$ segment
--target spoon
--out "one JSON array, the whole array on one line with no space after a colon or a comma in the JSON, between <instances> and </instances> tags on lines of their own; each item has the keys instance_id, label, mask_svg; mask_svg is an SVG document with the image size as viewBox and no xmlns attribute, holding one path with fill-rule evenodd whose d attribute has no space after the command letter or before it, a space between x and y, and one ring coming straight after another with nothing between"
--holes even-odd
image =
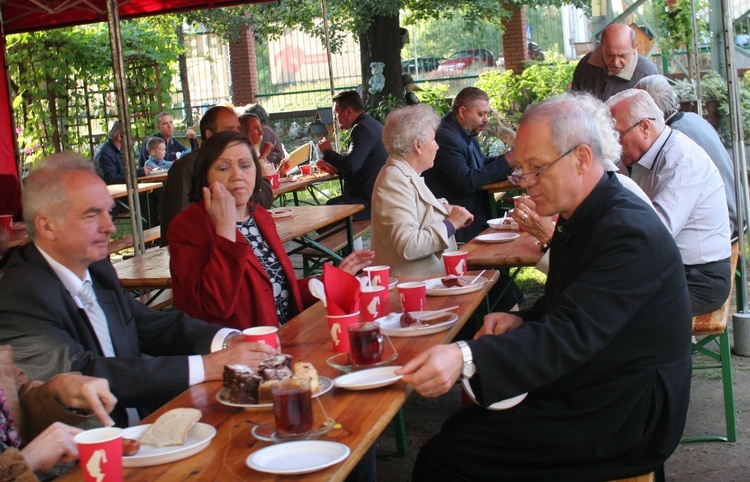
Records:
<instances>
[{"instance_id":1,"label":"spoon","mask_svg":"<svg viewBox=\"0 0 750 482\"><path fill-rule=\"evenodd\" d=\"M470 283L467 284L472 285L486 272L486 268L485 270L482 270L476 277L472 279Z\"/></svg>"},{"instance_id":2,"label":"spoon","mask_svg":"<svg viewBox=\"0 0 750 482\"><path fill-rule=\"evenodd\" d=\"M327 302L326 298L325 289L323 284L320 280L316 278L312 278L309 282L308 286L312 295L317 298L321 300L325 306L327 306Z\"/></svg>"}]
</instances>

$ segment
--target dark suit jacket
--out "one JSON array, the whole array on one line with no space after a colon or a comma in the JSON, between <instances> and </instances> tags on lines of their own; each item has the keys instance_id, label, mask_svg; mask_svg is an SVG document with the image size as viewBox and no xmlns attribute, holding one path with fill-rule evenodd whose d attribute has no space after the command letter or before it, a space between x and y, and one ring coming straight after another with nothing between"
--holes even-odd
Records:
<instances>
[{"instance_id":1,"label":"dark suit jacket","mask_svg":"<svg viewBox=\"0 0 750 482\"><path fill-rule=\"evenodd\" d=\"M168 245L168 231L169 225L174 217L185 209L190 205L189 196L192 186L192 179L198 154L198 150L194 150L174 162L167 174L167 178L162 189L162 193L160 215L160 231L161 233L160 244L163 247Z\"/></svg>"},{"instance_id":2,"label":"dark suit jacket","mask_svg":"<svg viewBox=\"0 0 750 482\"><path fill-rule=\"evenodd\" d=\"M124 160L121 150L116 147L112 141L108 139L105 143L100 146L96 152L94 159L94 163L98 173L108 185L113 184L125 184L126 180ZM144 176L144 171L142 165L137 168L137 176Z\"/></svg>"},{"instance_id":3,"label":"dark suit jacket","mask_svg":"<svg viewBox=\"0 0 750 482\"><path fill-rule=\"evenodd\" d=\"M370 209L372 193L375 181L381 169L385 165L388 155L382 142L382 125L371 116L363 112L357 117L351 130L349 148L345 154L340 154L332 150L325 151L323 159L338 169L340 177L345 180L341 204L361 204L365 206L364 210L352 216L356 220L370 219Z\"/></svg>"},{"instance_id":4,"label":"dark suit jacket","mask_svg":"<svg viewBox=\"0 0 750 482\"><path fill-rule=\"evenodd\" d=\"M449 112L442 120L436 132L436 140L439 146L433 167L423 173L425 182L436 198L446 198L450 204L464 207L475 216L474 222L467 227L456 231L456 240L460 242L470 241L486 227L486 221L491 215L488 193L480 189L484 185L504 180L511 170L504 157L489 158L483 155L476 137L469 134L459 123L453 114Z\"/></svg>"},{"instance_id":5,"label":"dark suit jacket","mask_svg":"<svg viewBox=\"0 0 750 482\"><path fill-rule=\"evenodd\" d=\"M476 438L493 437L493 441L478 449L478 457L489 451L520 471L516 475L497 464L488 463L488 473L503 473L503 480L611 480L653 471L672 453L681 437L687 413L691 375L691 311L681 257L673 239L654 211L619 184L614 174L609 172L569 219L560 219L553 238L549 272L544 295L530 311L520 313L526 323L500 336L485 336L469 342L479 374L470 382L479 400L487 404L529 391L528 397L513 410L497 412L487 411L468 423L479 427Z\"/></svg>"},{"instance_id":6,"label":"dark suit jacket","mask_svg":"<svg viewBox=\"0 0 750 482\"><path fill-rule=\"evenodd\" d=\"M13 346L16 364L27 372L30 378L45 381L55 374L77 370L86 375L109 379L110 390L118 397L118 406L113 414L118 423L124 422L124 407L156 408L188 388L188 355L209 353L212 338L221 327L197 320L179 312L160 312L151 309L136 300L122 289L111 263L106 259L92 264L89 268L98 300L107 317L116 357L104 357L96 336L84 311L80 309L52 269L32 243L14 250L0 282L0 343ZM142 358L142 352L154 358Z\"/></svg>"}]
</instances>

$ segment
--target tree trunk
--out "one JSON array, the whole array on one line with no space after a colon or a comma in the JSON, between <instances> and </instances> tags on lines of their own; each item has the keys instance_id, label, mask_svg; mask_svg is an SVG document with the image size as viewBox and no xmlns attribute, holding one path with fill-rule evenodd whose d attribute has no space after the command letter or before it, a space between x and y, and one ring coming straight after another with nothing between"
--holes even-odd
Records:
<instances>
[{"instance_id":1,"label":"tree trunk","mask_svg":"<svg viewBox=\"0 0 750 482\"><path fill-rule=\"evenodd\" d=\"M185 113L185 125L189 127L193 126L194 122L192 110L192 106L189 87L188 72L185 51L185 41L183 29L180 22L176 28L176 32L179 44L183 49L178 58L179 72L180 80L183 93L183 101ZM161 97L161 92L158 93Z\"/></svg>"},{"instance_id":2,"label":"tree trunk","mask_svg":"<svg viewBox=\"0 0 750 482\"><path fill-rule=\"evenodd\" d=\"M361 53L362 71L363 100L368 111L378 106L381 101L392 96L402 102L403 96L402 71L400 55L401 43L399 28L399 15L394 16L375 16L366 32L359 36ZM383 90L377 93L370 93L370 85L369 81L373 75L370 66L371 62L383 62L385 66L383 72L385 83Z\"/></svg>"}]
</instances>

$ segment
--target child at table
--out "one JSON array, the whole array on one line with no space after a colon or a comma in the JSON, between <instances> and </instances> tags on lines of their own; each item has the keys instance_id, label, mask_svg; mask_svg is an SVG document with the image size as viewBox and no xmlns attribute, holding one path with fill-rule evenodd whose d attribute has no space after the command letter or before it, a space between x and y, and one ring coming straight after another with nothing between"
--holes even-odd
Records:
<instances>
[{"instance_id":1,"label":"child at table","mask_svg":"<svg viewBox=\"0 0 750 482\"><path fill-rule=\"evenodd\" d=\"M174 162L165 160L166 152L166 142L163 138L154 136L147 139L146 143L149 154L149 158L144 165L152 170L158 169L163 170L168 170ZM187 149L182 155L191 150Z\"/></svg>"}]
</instances>

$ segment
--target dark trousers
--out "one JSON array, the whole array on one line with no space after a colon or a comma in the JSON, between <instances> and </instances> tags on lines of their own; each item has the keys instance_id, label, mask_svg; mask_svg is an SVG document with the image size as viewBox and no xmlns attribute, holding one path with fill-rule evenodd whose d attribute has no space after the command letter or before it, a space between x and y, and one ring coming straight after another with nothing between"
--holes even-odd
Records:
<instances>
[{"instance_id":1,"label":"dark trousers","mask_svg":"<svg viewBox=\"0 0 750 482\"><path fill-rule=\"evenodd\" d=\"M692 316L713 311L723 305L730 293L732 272L729 258L719 261L698 265L688 265L684 266L691 306Z\"/></svg>"}]
</instances>

